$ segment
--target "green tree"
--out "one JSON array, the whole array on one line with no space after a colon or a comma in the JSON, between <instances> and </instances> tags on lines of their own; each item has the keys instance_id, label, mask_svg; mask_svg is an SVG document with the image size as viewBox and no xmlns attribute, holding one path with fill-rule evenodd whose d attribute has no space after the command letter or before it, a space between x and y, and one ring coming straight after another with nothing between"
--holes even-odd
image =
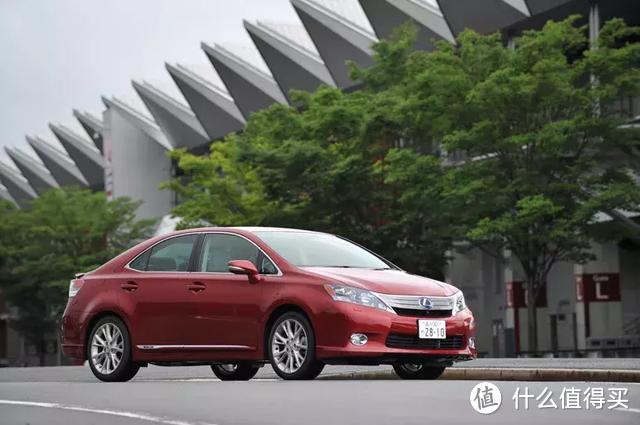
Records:
<instances>
[{"instance_id":1,"label":"green tree","mask_svg":"<svg viewBox=\"0 0 640 425\"><path fill-rule=\"evenodd\" d=\"M640 199L635 177L638 134L619 126L628 119L618 100L639 94L640 46L629 41L639 32L616 19L605 23L596 49L590 49L586 28L575 26L576 17L563 22L547 24L541 31L527 31L515 40L515 49L507 48L499 34L484 36L466 30L454 44L440 42L434 52L410 51L415 30L409 26L401 27L393 38L376 43L373 67L354 70L353 75L363 83L359 91L347 93L324 87L311 94L297 94L296 109L278 105L252 115L244 132L212 145L212 155L198 159L183 152L173 154L190 179L168 184L188 198L174 213L190 219L205 219L211 223L297 226L340 233L375 248L411 271L439 277L452 241L466 239L483 248L509 249L521 263L528 290L530 350L537 350L534 301L545 286L550 267L561 261L584 262L590 258L589 245L594 239L594 221L599 212L619 210L637 211Z\"/></svg>"},{"instance_id":2,"label":"green tree","mask_svg":"<svg viewBox=\"0 0 640 425\"><path fill-rule=\"evenodd\" d=\"M105 262L134 243L149 236L152 222L135 220L135 214L138 204L126 198L120 198L109 201L103 193L92 193L88 190L66 189L52 189L36 199L25 209L16 209L7 204L0 205L0 281L1 289L8 304L19 311L12 325L24 334L27 340L36 346L42 364L44 360L45 337L57 330L58 321L66 303L68 286L75 273L89 271Z\"/></svg>"},{"instance_id":3,"label":"green tree","mask_svg":"<svg viewBox=\"0 0 640 425\"><path fill-rule=\"evenodd\" d=\"M548 273L555 263L564 261L582 263L591 258L589 247L594 238L593 231L597 213L617 210L638 211L640 203L633 152L639 141L638 133L619 126L630 118L619 106L623 97L640 95L640 45L629 41L638 34L638 29L628 27L620 20L610 20L603 26L596 48L590 49L586 27L575 26L576 16L559 23L548 22L541 31L527 31L515 40L515 49L507 48L499 35L482 36L469 31L459 35L456 46L441 44L436 52L414 58L420 69L406 86L404 110L408 119L416 119L415 127L441 137L443 149L463 155L464 161L455 161L448 167L446 196L457 210L457 222L464 224L466 237L477 245L511 250L522 266L528 295L529 350L537 351L537 331L535 301L546 286Z\"/></svg>"},{"instance_id":4,"label":"green tree","mask_svg":"<svg viewBox=\"0 0 640 425\"><path fill-rule=\"evenodd\" d=\"M415 29L405 26L392 40L379 43L374 47L377 66L369 70L354 70L355 74L364 81L364 87L354 92L344 92L336 88L322 87L313 93L295 93L295 107L276 105L251 115L244 131L212 144L210 156L199 157L180 151L171 153L187 177L172 181L166 186L176 191L184 202L175 208L174 214L183 218L182 226L190 226L203 221L218 225L256 225L297 227L338 233L375 249L400 265L412 271L441 278L445 259L444 254L452 236L442 229L449 224L435 215L442 211L441 199L432 191L429 199L430 207L410 217L398 217L398 208L414 208L416 197L402 196L405 185L393 175L387 176L385 158L392 148L402 146L415 132L408 126L399 112L405 100L399 86L405 84L399 70L410 55ZM422 168L433 173L433 182L440 172L437 158L433 158L431 167ZM392 161L399 162L406 158L399 156Z\"/></svg>"}]
</instances>

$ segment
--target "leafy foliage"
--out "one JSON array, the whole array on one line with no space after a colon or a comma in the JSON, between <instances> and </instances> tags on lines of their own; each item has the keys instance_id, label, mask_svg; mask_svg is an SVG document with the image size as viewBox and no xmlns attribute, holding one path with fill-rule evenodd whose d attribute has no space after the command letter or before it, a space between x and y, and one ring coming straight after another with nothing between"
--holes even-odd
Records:
<instances>
[{"instance_id":1,"label":"leafy foliage","mask_svg":"<svg viewBox=\"0 0 640 425\"><path fill-rule=\"evenodd\" d=\"M52 189L33 201L28 208L20 210L5 202L0 206L0 286L8 304L19 312L13 324L41 349L44 336L55 329L66 302L69 282L77 272L88 271L100 265L137 241L147 237L150 232L152 221L136 221L135 214L138 204L125 198L108 201L104 193L92 193L86 190L68 189Z\"/></svg>"},{"instance_id":2,"label":"leafy foliage","mask_svg":"<svg viewBox=\"0 0 640 425\"><path fill-rule=\"evenodd\" d=\"M527 31L515 41L516 49L506 48L499 36L482 36L468 31L460 35L457 47L443 46L436 53L423 57L420 71L405 93L410 110L428 110L424 125L440 136L445 151L461 153L465 160L451 165L448 174L453 205L467 205L458 215L458 222L465 223L467 239L475 244L511 250L522 267L528 288L531 326L529 348L536 351L534 300L545 287L548 274L553 265L562 261L582 263L592 258L589 248L593 240L596 220L603 213L617 211L638 212L640 203L634 150L639 139L638 131L620 127L630 118L618 100L640 94L640 45L624 41L637 32L619 20L608 21L603 27L597 49L589 48L586 28L575 26L576 16L562 22L548 22L541 31ZM635 231L626 229L627 236Z\"/></svg>"},{"instance_id":3,"label":"leafy foliage","mask_svg":"<svg viewBox=\"0 0 640 425\"><path fill-rule=\"evenodd\" d=\"M167 186L177 192L184 202L175 208L174 214L183 218L183 226L189 226L203 221L219 225L256 225L298 227L338 233L373 248L412 271L441 277L445 252L452 236L442 231L443 221L434 215L440 212L434 203L441 203L443 199L433 196L429 197L430 207L410 217L402 215L400 211L410 210L427 201L427 194L420 197L402 196L400 191L408 185L389 166L407 161L408 156L401 154L385 159L390 152L403 144L411 133L399 112L404 101L397 87L403 80L393 79L390 75L400 73L411 53L411 45L415 30L406 26L393 40L376 45L378 66L372 69L355 71L365 82L364 89L348 93L334 88L322 87L313 93L295 93L295 107L276 105L252 115L242 133L229 136L224 141L213 143L209 157L197 157L184 152L176 152L172 155L188 178L170 182ZM421 170L433 173L432 183L441 172L438 158L431 157Z\"/></svg>"},{"instance_id":4,"label":"leafy foliage","mask_svg":"<svg viewBox=\"0 0 640 425\"><path fill-rule=\"evenodd\" d=\"M375 63L368 69L353 68L353 76L361 81L360 90L349 92L323 87L312 93L296 93L296 108L276 105L251 116L244 131L212 145L212 155L200 159L181 151L173 155L189 178L167 184L186 198L173 212L186 219L185 225L201 219L220 225L277 225L325 230L341 234L374 248L410 271L440 277L453 240L466 240L477 246L512 250L522 265L532 297L544 287L549 269L559 261L583 262L589 259L595 219L603 212L618 210L638 211L640 195L636 181L638 132L619 127L629 118L619 100L640 94L640 44L627 41L639 33L615 18L603 26L597 48L590 48L586 28L577 26L577 17L547 23L541 31L527 31L515 40L515 49L506 47L500 34L480 35L469 30L460 34L455 45L441 41L434 52L411 51L416 29L409 26L399 28L392 40L382 40L373 47Z\"/></svg>"}]
</instances>

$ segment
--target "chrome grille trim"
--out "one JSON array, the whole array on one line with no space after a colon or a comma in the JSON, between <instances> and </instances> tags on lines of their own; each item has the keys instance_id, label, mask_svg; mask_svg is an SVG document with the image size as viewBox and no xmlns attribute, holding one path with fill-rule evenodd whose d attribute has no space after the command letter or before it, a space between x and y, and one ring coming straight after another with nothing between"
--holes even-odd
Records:
<instances>
[{"instance_id":1,"label":"chrome grille trim","mask_svg":"<svg viewBox=\"0 0 640 425\"><path fill-rule=\"evenodd\" d=\"M393 295L377 293L375 294L384 301L388 305L393 308L397 308L419 310L453 310L454 306L454 296L444 297L431 296L413 295ZM428 298L431 303L431 308L426 308L420 305L419 300L423 298Z\"/></svg>"}]
</instances>

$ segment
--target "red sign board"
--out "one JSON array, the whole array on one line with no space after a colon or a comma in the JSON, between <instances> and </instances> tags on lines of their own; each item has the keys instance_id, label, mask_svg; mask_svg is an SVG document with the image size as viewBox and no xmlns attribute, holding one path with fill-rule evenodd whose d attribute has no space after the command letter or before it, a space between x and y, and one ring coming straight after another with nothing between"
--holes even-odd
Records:
<instances>
[{"instance_id":1,"label":"red sign board","mask_svg":"<svg viewBox=\"0 0 640 425\"><path fill-rule=\"evenodd\" d=\"M592 274L588 274L576 275L576 299L580 302L609 302L621 300L620 287L620 282L619 273L596 273Z\"/></svg>"},{"instance_id":2,"label":"red sign board","mask_svg":"<svg viewBox=\"0 0 640 425\"><path fill-rule=\"evenodd\" d=\"M506 303L508 308L522 308L527 306L527 293L526 284L521 281L514 281L512 282L507 282L505 287L506 295ZM543 288L539 293L536 300L536 307L546 307L547 303L546 288Z\"/></svg>"}]
</instances>

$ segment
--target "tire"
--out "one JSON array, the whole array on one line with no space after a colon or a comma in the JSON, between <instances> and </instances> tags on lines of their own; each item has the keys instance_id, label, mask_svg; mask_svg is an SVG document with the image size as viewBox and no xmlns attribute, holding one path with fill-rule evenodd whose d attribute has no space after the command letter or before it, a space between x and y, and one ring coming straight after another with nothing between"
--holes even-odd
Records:
<instances>
[{"instance_id":1,"label":"tire","mask_svg":"<svg viewBox=\"0 0 640 425\"><path fill-rule=\"evenodd\" d=\"M130 335L126 326L122 320L114 316L106 316L98 321L93 327L90 333L87 341L86 354L92 372L99 380L107 382L124 382L129 380L135 376L139 369L139 365L135 364L132 359ZM111 342L108 342L108 335L111 335ZM105 350L109 350L106 356Z\"/></svg>"},{"instance_id":2,"label":"tire","mask_svg":"<svg viewBox=\"0 0 640 425\"><path fill-rule=\"evenodd\" d=\"M305 316L297 312L287 312L278 318L271 327L267 341L267 353L272 366L277 375L286 380L310 380L316 378L321 372L324 367L323 363L317 360L315 349L315 336L312 326ZM298 336L291 338L291 334ZM287 359L291 359L291 363L288 363ZM294 352L298 353L297 357Z\"/></svg>"},{"instance_id":3,"label":"tire","mask_svg":"<svg viewBox=\"0 0 640 425\"><path fill-rule=\"evenodd\" d=\"M397 363L393 365L395 373L402 379L429 380L434 380L440 377L446 368L443 366L435 366L427 364L403 363Z\"/></svg>"},{"instance_id":4,"label":"tire","mask_svg":"<svg viewBox=\"0 0 640 425\"><path fill-rule=\"evenodd\" d=\"M216 377L223 381L247 381L254 377L260 368L258 365L250 363L238 363L236 364L221 364L211 365L211 368Z\"/></svg>"}]
</instances>

